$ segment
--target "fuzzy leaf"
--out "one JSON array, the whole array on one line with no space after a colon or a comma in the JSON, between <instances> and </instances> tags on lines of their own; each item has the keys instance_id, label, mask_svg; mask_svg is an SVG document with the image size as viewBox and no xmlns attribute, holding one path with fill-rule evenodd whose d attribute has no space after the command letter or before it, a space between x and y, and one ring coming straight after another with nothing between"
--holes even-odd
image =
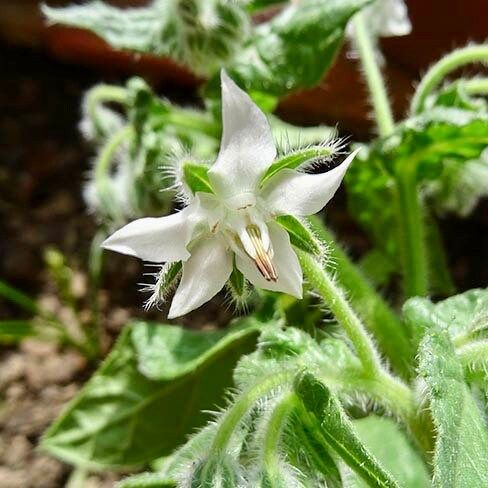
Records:
<instances>
[{"instance_id":1,"label":"fuzzy leaf","mask_svg":"<svg viewBox=\"0 0 488 488\"><path fill-rule=\"evenodd\" d=\"M447 334L439 330L432 330L422 341L420 349L419 376L423 378L427 387L427 394L436 431L436 443L433 463L434 467L433 483L435 488L457 488L488 486L488 432L479 410L464 380L463 368L457 360L452 345Z\"/></svg>"},{"instance_id":2,"label":"fuzzy leaf","mask_svg":"<svg viewBox=\"0 0 488 488\"><path fill-rule=\"evenodd\" d=\"M416 297L409 300L404 304L403 314L417 337L421 337L426 332L436 327L440 327L446 330L452 339L462 335L469 335L473 338L481 338L488 330L488 289L473 289L434 304L429 299Z\"/></svg>"},{"instance_id":3,"label":"fuzzy leaf","mask_svg":"<svg viewBox=\"0 0 488 488\"><path fill-rule=\"evenodd\" d=\"M49 22L67 25L90 30L95 33L115 48L171 57L198 73L203 75L215 72L224 62L230 58L247 37L249 30L249 18L237 3L217 0L203 2L196 0L156 0L144 7L124 9L116 8L98 0L82 5L75 5L63 8L51 8L43 5L43 12Z\"/></svg>"},{"instance_id":4,"label":"fuzzy leaf","mask_svg":"<svg viewBox=\"0 0 488 488\"><path fill-rule=\"evenodd\" d=\"M303 223L295 217L289 215L285 216L279 216L276 220L289 234L292 245L310 254L319 255L323 253L323 249L311 230Z\"/></svg>"},{"instance_id":5,"label":"fuzzy leaf","mask_svg":"<svg viewBox=\"0 0 488 488\"><path fill-rule=\"evenodd\" d=\"M394 479L372 455L360 440L351 422L346 416L338 402L326 386L309 373L302 373L295 378L294 389L303 405L301 416L303 422L311 430L312 434L320 437L323 443L329 446L350 467L369 484L376 487L392 487L399 488L398 484Z\"/></svg>"},{"instance_id":6,"label":"fuzzy leaf","mask_svg":"<svg viewBox=\"0 0 488 488\"><path fill-rule=\"evenodd\" d=\"M232 62L226 66L229 75L249 92L261 92L278 97L300 88L313 86L317 84L331 65L342 42L345 27L349 19L361 8L371 2L368 0L303 0L298 4L290 4L270 21L256 27L246 46L236 54ZM218 79L213 79L210 90L217 99L218 90Z\"/></svg>"},{"instance_id":7,"label":"fuzzy leaf","mask_svg":"<svg viewBox=\"0 0 488 488\"><path fill-rule=\"evenodd\" d=\"M42 447L51 454L73 464L100 469L139 465L169 454L184 441L188 434L209 420L209 414L201 412L222 405L225 389L231 385L233 367L240 355L252 351L260 324L251 318L227 332L195 332L168 325L140 322L127 326L106 361L47 432L42 440Z\"/></svg>"},{"instance_id":8,"label":"fuzzy leaf","mask_svg":"<svg viewBox=\"0 0 488 488\"><path fill-rule=\"evenodd\" d=\"M395 477L403 488L427 488L431 487L430 478L427 469L419 455L412 446L405 435L392 419L370 416L363 419L352 421L360 439L370 451ZM348 488L368 487L359 477L351 473L354 479L348 478Z\"/></svg>"}]
</instances>

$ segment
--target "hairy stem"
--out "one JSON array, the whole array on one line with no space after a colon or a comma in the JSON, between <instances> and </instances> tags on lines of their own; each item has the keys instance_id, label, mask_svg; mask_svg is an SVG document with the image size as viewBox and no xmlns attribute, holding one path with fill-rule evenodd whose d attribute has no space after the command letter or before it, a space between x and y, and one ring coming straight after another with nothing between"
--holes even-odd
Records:
<instances>
[{"instance_id":1,"label":"hairy stem","mask_svg":"<svg viewBox=\"0 0 488 488\"><path fill-rule=\"evenodd\" d=\"M204 134L210 137L219 139L221 133L221 129L220 125L212 121L204 114L197 111L174 107L171 107L171 110L157 118L154 122L156 128L169 124L179 128Z\"/></svg>"},{"instance_id":2,"label":"hairy stem","mask_svg":"<svg viewBox=\"0 0 488 488\"><path fill-rule=\"evenodd\" d=\"M416 167L406 161L399 166L396 180L398 195L397 199L398 223L400 231L399 240L400 247L402 251L404 292L406 297L421 296L426 296L429 290L428 285L428 263L425 238L425 225L422 205L416 182Z\"/></svg>"},{"instance_id":3,"label":"hairy stem","mask_svg":"<svg viewBox=\"0 0 488 488\"><path fill-rule=\"evenodd\" d=\"M281 398L271 414L267 426L263 441L263 461L266 471L272 476L279 473L278 472L280 468L279 457L279 447L282 434L285 426L286 420L296 403L296 399L294 393L287 393Z\"/></svg>"},{"instance_id":4,"label":"hairy stem","mask_svg":"<svg viewBox=\"0 0 488 488\"><path fill-rule=\"evenodd\" d=\"M84 102L84 109L92 121L98 133L103 133L103 125L100 120L98 112L100 105L107 103L116 103L121 105L125 105L127 101L127 90L123 87L101 84L94 87L87 92Z\"/></svg>"},{"instance_id":5,"label":"hairy stem","mask_svg":"<svg viewBox=\"0 0 488 488\"><path fill-rule=\"evenodd\" d=\"M350 302L355 311L361 316L367 329L374 337L382 354L387 358L394 371L404 378L409 378L412 372L411 366L414 353L405 327L399 318L375 289L362 272L350 259L347 255L335 241L333 236L318 217L312 217L308 219L314 233L327 247L327 253L333 266L330 270L335 272L338 281L343 288L348 290Z\"/></svg>"},{"instance_id":6,"label":"hairy stem","mask_svg":"<svg viewBox=\"0 0 488 488\"><path fill-rule=\"evenodd\" d=\"M290 372L284 370L284 372L267 377L254 386L249 390L242 394L226 413L219 427L211 447L211 453L224 452L230 440L233 433L240 422L257 401L272 390L278 387L289 380L291 376Z\"/></svg>"},{"instance_id":7,"label":"hairy stem","mask_svg":"<svg viewBox=\"0 0 488 488\"><path fill-rule=\"evenodd\" d=\"M382 368L379 355L372 340L361 321L349 304L342 290L335 282L331 275L310 255L296 248L296 250L299 260L305 276L310 283L320 294L324 301L345 331L352 343L363 366L365 372L372 377L378 375Z\"/></svg>"},{"instance_id":8,"label":"hairy stem","mask_svg":"<svg viewBox=\"0 0 488 488\"><path fill-rule=\"evenodd\" d=\"M488 78L472 78L474 79L466 80L462 81L462 86L468 95L488 95Z\"/></svg>"},{"instance_id":9,"label":"hairy stem","mask_svg":"<svg viewBox=\"0 0 488 488\"><path fill-rule=\"evenodd\" d=\"M127 125L121 129L109 139L101 151L95 167L95 186L100 199L104 205L115 218L120 217L118 211L114 206L110 194L109 178L110 170L116 152L124 141L132 137L134 133L133 126Z\"/></svg>"},{"instance_id":10,"label":"hairy stem","mask_svg":"<svg viewBox=\"0 0 488 488\"><path fill-rule=\"evenodd\" d=\"M488 44L483 45L474 45L465 47L454 51L443 58L431 67L423 78L417 89L411 102L410 111L412 115L420 113L424 108L426 99L445 77L452 72L467 64L476 63L488 63Z\"/></svg>"},{"instance_id":11,"label":"hairy stem","mask_svg":"<svg viewBox=\"0 0 488 488\"><path fill-rule=\"evenodd\" d=\"M360 12L355 15L353 20L355 44L361 61L365 77L369 90L374 110L379 133L383 137L388 136L393 132L394 126L394 121L390 104L387 94L385 83L378 63L376 49L369 33L362 13Z\"/></svg>"}]
</instances>

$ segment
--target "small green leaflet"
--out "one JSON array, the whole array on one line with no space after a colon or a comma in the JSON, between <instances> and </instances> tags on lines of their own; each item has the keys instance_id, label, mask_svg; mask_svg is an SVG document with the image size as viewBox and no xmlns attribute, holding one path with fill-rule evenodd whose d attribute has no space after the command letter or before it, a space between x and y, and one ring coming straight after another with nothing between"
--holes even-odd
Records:
<instances>
[{"instance_id":1,"label":"small green leaflet","mask_svg":"<svg viewBox=\"0 0 488 488\"><path fill-rule=\"evenodd\" d=\"M433 464L434 468L433 483L434 488L466 488L488 486L488 433L485 422L464 379L463 369L456 357L447 333L438 329L434 329L426 335L420 347L419 376L425 381L431 411L436 431L436 443Z\"/></svg>"}]
</instances>

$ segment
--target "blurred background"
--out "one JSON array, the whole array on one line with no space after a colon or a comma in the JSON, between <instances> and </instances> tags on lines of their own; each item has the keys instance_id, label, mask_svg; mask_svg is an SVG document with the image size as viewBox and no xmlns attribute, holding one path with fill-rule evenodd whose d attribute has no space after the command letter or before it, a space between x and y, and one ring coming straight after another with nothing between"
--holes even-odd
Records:
<instances>
[{"instance_id":1,"label":"blurred background","mask_svg":"<svg viewBox=\"0 0 488 488\"><path fill-rule=\"evenodd\" d=\"M83 271L95 225L85 208L81 193L81 184L88 169L92 151L83 142L78 130L81 97L84 91L97 82L122 83L133 74L142 75L157 92L185 105L197 105L199 80L194 74L170 60L113 51L97 37L84 31L56 26L46 27L39 12L39 2L35 0L0 0L0 278L53 307L56 299L46 274L43 254L48 245L62 250L76 270L80 296L86 293L86 278ZM25 341L19 350L5 348L0 355L0 487L64 487L70 471L60 463L33 451L38 438L66 401L73 396L90 372L85 360L76 353L57 350L56 346ZM407 0L413 27L411 35L382 40L386 74L397 117L402 116L416 82L429 65L443 54L470 41L484 41L488 36L488 3L484 0ZM346 43L336 64L317 88L293 94L280 102L277 114L286 121L303 125L336 124L341 134L365 141L374 134L365 90L358 67ZM464 290L488 282L488 202L483 202L469 219L445 218L440 224L448 250L448 258L458 290ZM104 326L109 344L128 316L144 314L140 307L143 301L134 284L142 268L138 262L114 255L110 257L103 285ZM347 214L344 196L340 195L328 209L327 220L354 256L362 254L369 246L365 236ZM18 310L0 301L0 318L17 317ZM90 479L88 486L112 486L113 478L109 475ZM205 317L200 314L184 319L192 326L205 326ZM107 2L120 7L146 4L143 0ZM218 304L209 308L209 315L223 313ZM71 3L53 0L46 3L53 7Z\"/></svg>"}]
</instances>

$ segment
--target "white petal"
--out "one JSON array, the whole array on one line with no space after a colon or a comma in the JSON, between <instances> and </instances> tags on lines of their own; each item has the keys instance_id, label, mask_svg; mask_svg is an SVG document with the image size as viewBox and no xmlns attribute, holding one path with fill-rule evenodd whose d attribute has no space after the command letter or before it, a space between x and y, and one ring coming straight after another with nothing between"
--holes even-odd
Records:
<instances>
[{"instance_id":1,"label":"white petal","mask_svg":"<svg viewBox=\"0 0 488 488\"><path fill-rule=\"evenodd\" d=\"M188 259L190 254L186 248L191 239L196 220L192 218L194 211L194 206L189 206L180 212L160 218L143 218L132 222L117 231L102 243L103 248L129 255L134 256L146 261L157 262L165 262L184 261Z\"/></svg>"},{"instance_id":2,"label":"white petal","mask_svg":"<svg viewBox=\"0 0 488 488\"><path fill-rule=\"evenodd\" d=\"M222 91L222 112L223 132L220 150L216 161L209 171L209 178L214 189L218 195L225 198L242 193L255 191L261 177L276 157L276 150L269 124L264 114L243 90L238 87L222 69L221 75Z\"/></svg>"},{"instance_id":3,"label":"white petal","mask_svg":"<svg viewBox=\"0 0 488 488\"><path fill-rule=\"evenodd\" d=\"M223 240L217 237L201 239L191 250L191 256L188 261L183 264L183 271L182 278L173 299L169 313L167 318L173 318L181 316L201 306L217 294L223 287L229 278L233 268L232 261L232 254Z\"/></svg>"},{"instance_id":4,"label":"white petal","mask_svg":"<svg viewBox=\"0 0 488 488\"><path fill-rule=\"evenodd\" d=\"M268 225L269 233L274 252L273 262L277 272L278 278L276 282L267 281L261 274L252 260L246 256L240 254L236 254L236 264L238 268L253 285L259 288L287 293L301 299L303 294L302 285L303 279L302 270L297 257L291 245L288 233L277 224L271 221Z\"/></svg>"},{"instance_id":5,"label":"white petal","mask_svg":"<svg viewBox=\"0 0 488 488\"><path fill-rule=\"evenodd\" d=\"M267 211L274 215L290 215L305 216L317 213L327 204L334 195L340 185L346 171L359 149L349 155L347 159L334 169L322 174L306 174L287 169L281 171L266 184L262 191L262 197L265 202Z\"/></svg>"}]
</instances>

